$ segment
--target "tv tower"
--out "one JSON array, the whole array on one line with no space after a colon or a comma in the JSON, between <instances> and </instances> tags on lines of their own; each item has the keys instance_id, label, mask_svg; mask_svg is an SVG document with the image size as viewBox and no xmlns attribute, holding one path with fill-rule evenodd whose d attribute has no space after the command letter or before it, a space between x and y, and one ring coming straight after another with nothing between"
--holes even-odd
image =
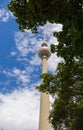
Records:
<instances>
[{"instance_id":1,"label":"tv tower","mask_svg":"<svg viewBox=\"0 0 83 130\"><path fill-rule=\"evenodd\" d=\"M52 130L51 124L49 122L49 118L48 120L50 108L49 98L49 94L43 93L41 91L40 104L40 110L39 125L39 130ZM39 57L42 59L42 74L47 73L47 61L48 59L51 55L51 53L48 47L46 46L48 45L44 42L41 46L41 47L38 52Z\"/></svg>"}]
</instances>

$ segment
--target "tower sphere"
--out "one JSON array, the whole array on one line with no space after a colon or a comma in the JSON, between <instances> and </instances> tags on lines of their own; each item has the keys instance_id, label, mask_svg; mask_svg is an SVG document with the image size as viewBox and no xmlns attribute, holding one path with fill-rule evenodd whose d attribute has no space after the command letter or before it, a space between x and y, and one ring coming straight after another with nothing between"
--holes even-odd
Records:
<instances>
[{"instance_id":1,"label":"tower sphere","mask_svg":"<svg viewBox=\"0 0 83 130\"><path fill-rule=\"evenodd\" d=\"M38 52L39 57L42 59L44 57L46 57L48 59L51 55L50 49L48 48L46 43L43 43L41 46L41 47Z\"/></svg>"}]
</instances>

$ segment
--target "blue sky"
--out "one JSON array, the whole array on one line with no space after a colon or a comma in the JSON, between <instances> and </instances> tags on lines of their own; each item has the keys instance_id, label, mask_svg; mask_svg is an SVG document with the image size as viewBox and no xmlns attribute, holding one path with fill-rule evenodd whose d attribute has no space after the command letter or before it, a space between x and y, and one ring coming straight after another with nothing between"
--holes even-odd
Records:
<instances>
[{"instance_id":1,"label":"blue sky","mask_svg":"<svg viewBox=\"0 0 83 130\"><path fill-rule=\"evenodd\" d=\"M55 31L59 31L62 29L62 25L58 24L52 24L48 22L47 23L47 24L42 27L38 27L38 32L37 34L33 34L30 30L25 30L25 32L24 33L20 31L14 17L12 13L8 10L7 5L9 2L9 0L1 0L0 3L0 129L9 130L36 130L38 129L39 111L39 100L40 96L38 91L35 88L36 85L40 84L40 77L39 79L42 70L41 69L41 61L38 56L38 51L42 44L44 35L45 35L45 40L47 43L49 47L51 43L58 44L57 39L53 36L53 32ZM54 73L57 66L57 64L61 59L56 56L56 54L52 54L48 61L48 70L49 72Z\"/></svg>"}]
</instances>

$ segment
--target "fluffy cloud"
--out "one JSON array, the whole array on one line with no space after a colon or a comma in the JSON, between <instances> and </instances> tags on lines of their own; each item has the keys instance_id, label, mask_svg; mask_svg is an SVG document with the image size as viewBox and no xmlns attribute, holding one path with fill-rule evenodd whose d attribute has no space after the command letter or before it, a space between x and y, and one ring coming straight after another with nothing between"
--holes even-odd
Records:
<instances>
[{"instance_id":1,"label":"fluffy cloud","mask_svg":"<svg viewBox=\"0 0 83 130\"><path fill-rule=\"evenodd\" d=\"M47 22L47 24L45 24L45 25L40 27L41 29L42 31L43 29L43 34L47 36L49 36L53 35L53 32L57 32L62 31L62 24L54 24L56 23L50 24L52 23Z\"/></svg>"},{"instance_id":2,"label":"fluffy cloud","mask_svg":"<svg viewBox=\"0 0 83 130\"><path fill-rule=\"evenodd\" d=\"M42 27L39 27L38 29L38 33L36 34L32 33L31 30L25 30L24 34L23 32L16 32L15 35L15 41L17 49L20 55L21 56L23 57L19 60L23 60L24 57L24 60L26 56L27 56L29 64L34 65L40 65L41 63L37 53L39 49L41 46L42 42L44 42L44 39L47 43L49 47L51 43L52 44L56 44L54 45L58 44L57 38L53 36L53 32L63 31L62 30L62 25L60 24L52 24L47 22L47 24ZM49 60L48 62L49 70L50 71L52 72L55 71L57 64L61 59L56 56L56 54L52 54L52 55Z\"/></svg>"},{"instance_id":3,"label":"fluffy cloud","mask_svg":"<svg viewBox=\"0 0 83 130\"><path fill-rule=\"evenodd\" d=\"M1 72L0 73L2 73L7 77L8 77L8 79L12 78L10 79L15 79L16 84L21 86L26 87L31 81L31 76L32 78L31 74L33 73L34 69L33 67L28 66L27 68L26 66L24 70L23 68L23 70L15 67L11 70L9 69L5 70L1 70L3 71Z\"/></svg>"},{"instance_id":4,"label":"fluffy cloud","mask_svg":"<svg viewBox=\"0 0 83 130\"><path fill-rule=\"evenodd\" d=\"M24 33L22 32L16 32L15 35L15 40L16 46L17 48L20 53L20 55L25 56L29 54L30 53L35 54L33 53L37 52L38 48L40 44L40 40L39 42L37 38L36 39L36 34L33 34L29 29L28 31Z\"/></svg>"},{"instance_id":5,"label":"fluffy cloud","mask_svg":"<svg viewBox=\"0 0 83 130\"><path fill-rule=\"evenodd\" d=\"M57 32L62 30L62 25L60 24L52 24L47 22L47 24L42 27L40 26L38 29L38 33L35 33L37 34L31 32L31 30L25 30L25 33L19 31L15 33L15 40L16 46L18 50L21 54L22 55L24 56L31 52L32 53L36 53L44 40L47 42L48 46L52 43L57 44L58 44L57 38L53 36L53 32Z\"/></svg>"},{"instance_id":6,"label":"fluffy cloud","mask_svg":"<svg viewBox=\"0 0 83 130\"><path fill-rule=\"evenodd\" d=\"M2 22L6 22L4 23L8 22L9 18L14 18L14 17L13 13L3 8L1 8L0 11L0 21Z\"/></svg>"},{"instance_id":7,"label":"fluffy cloud","mask_svg":"<svg viewBox=\"0 0 83 130\"><path fill-rule=\"evenodd\" d=\"M5 22L7 22L9 19L10 13L4 9L0 9L0 21Z\"/></svg>"},{"instance_id":8,"label":"fluffy cloud","mask_svg":"<svg viewBox=\"0 0 83 130\"><path fill-rule=\"evenodd\" d=\"M52 72L53 73L54 73L56 69L59 62L63 60L62 59L58 57L58 59L56 54L51 54L51 56L48 61L47 63L48 67L48 70Z\"/></svg>"},{"instance_id":9,"label":"fluffy cloud","mask_svg":"<svg viewBox=\"0 0 83 130\"><path fill-rule=\"evenodd\" d=\"M37 130L38 128L39 112L39 96L38 91L37 93L34 89L30 90L26 89L22 89L22 90L12 92L11 94L5 94L7 95L0 94L0 129L9 130Z\"/></svg>"}]
</instances>

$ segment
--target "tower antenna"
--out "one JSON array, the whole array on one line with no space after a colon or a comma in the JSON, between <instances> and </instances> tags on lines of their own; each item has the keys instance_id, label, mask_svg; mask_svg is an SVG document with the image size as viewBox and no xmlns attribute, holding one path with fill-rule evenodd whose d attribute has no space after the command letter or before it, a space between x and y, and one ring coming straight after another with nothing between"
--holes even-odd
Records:
<instances>
[{"instance_id":1,"label":"tower antenna","mask_svg":"<svg viewBox=\"0 0 83 130\"><path fill-rule=\"evenodd\" d=\"M46 40L46 33L44 33L43 36L43 42L47 41Z\"/></svg>"}]
</instances>

